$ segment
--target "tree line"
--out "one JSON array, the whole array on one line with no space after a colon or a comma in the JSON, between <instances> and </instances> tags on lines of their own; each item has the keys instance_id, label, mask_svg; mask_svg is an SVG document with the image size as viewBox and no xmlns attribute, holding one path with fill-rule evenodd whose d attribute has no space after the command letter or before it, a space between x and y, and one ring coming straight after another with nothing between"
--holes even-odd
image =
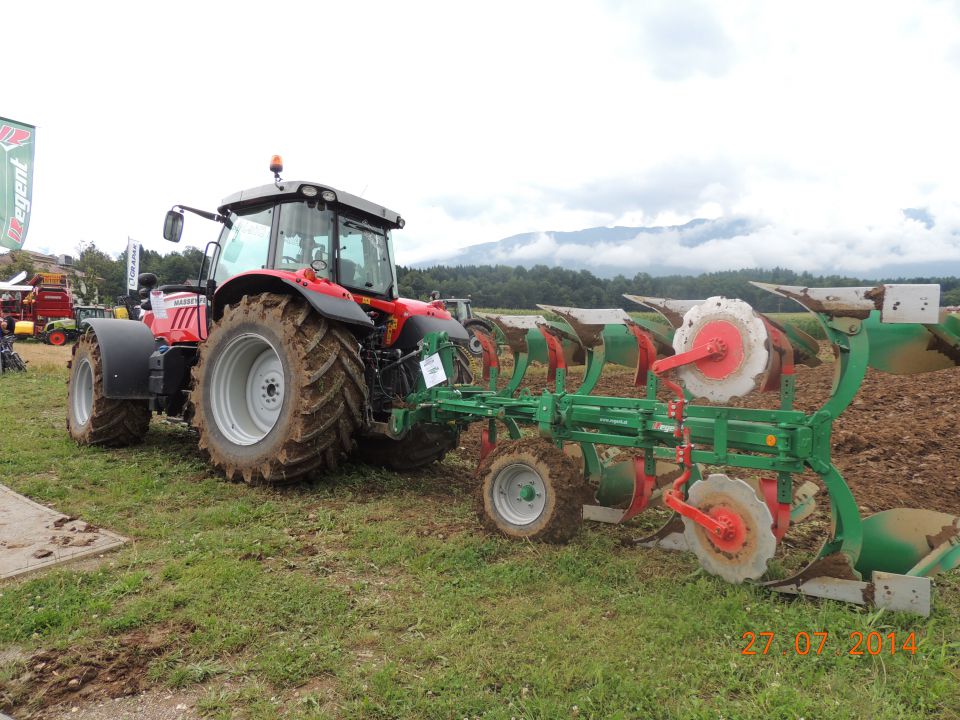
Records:
<instances>
[{"instance_id":1,"label":"tree line","mask_svg":"<svg viewBox=\"0 0 960 720\"><path fill-rule=\"evenodd\" d=\"M880 280L856 278L838 275L817 275L807 272L800 273L783 268L724 271L695 275L672 275L655 277L641 272L630 278L620 275L613 278L600 278L585 270L574 270L540 265L530 268L497 266L438 266L421 269L398 267L399 290L402 297L427 298L432 291L439 291L442 297L471 297L476 307L515 309L529 309L541 304L590 308L627 307L630 303L622 297L623 293L677 299L700 299L718 295L743 299L762 312L795 311L800 307L792 301L771 294L749 283L753 281L775 284L820 287L869 286L885 282L914 283L933 283L941 285L941 305L960 305L960 277L889 278Z\"/></svg>"},{"instance_id":2,"label":"tree line","mask_svg":"<svg viewBox=\"0 0 960 720\"><path fill-rule=\"evenodd\" d=\"M126 282L127 252L123 252L113 257L97 247L95 243L81 244L74 262L71 285L82 303L101 303L112 304L118 296L127 294ZM160 284L176 284L197 280L204 252L196 248L186 247L181 250L162 255L156 251L141 248L140 273L149 272L156 274ZM27 271L29 277L37 271L26 253L13 251L11 272Z\"/></svg>"},{"instance_id":3,"label":"tree line","mask_svg":"<svg viewBox=\"0 0 960 720\"><path fill-rule=\"evenodd\" d=\"M471 297L476 307L515 309L528 309L540 304L583 307L628 307L623 293L681 299L698 299L717 295L741 298L763 312L792 311L799 307L791 301L772 295L750 284L750 280L776 284L822 287L867 286L882 282L935 283L941 285L941 305L960 305L960 277L889 278L880 280L796 272L785 268L736 270L690 275L652 276L644 272L629 277L600 278L587 271L539 265L529 269L502 265L484 266L438 266L420 269L397 267L399 292L402 297L426 299L436 290L445 298ZM91 243L81 246L74 267L83 274L82 283L75 279L73 284L84 302L112 302L117 296L126 294L126 251L113 257ZM187 247L164 255L153 250L141 249L140 271L156 273L160 284L177 284L197 279L204 253L197 248ZM33 273L27 254L15 252L12 268Z\"/></svg>"}]
</instances>

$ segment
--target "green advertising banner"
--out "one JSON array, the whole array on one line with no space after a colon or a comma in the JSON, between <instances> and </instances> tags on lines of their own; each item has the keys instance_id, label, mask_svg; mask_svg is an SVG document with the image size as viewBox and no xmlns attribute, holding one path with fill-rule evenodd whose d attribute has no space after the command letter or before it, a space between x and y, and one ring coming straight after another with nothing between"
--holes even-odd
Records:
<instances>
[{"instance_id":1,"label":"green advertising banner","mask_svg":"<svg viewBox=\"0 0 960 720\"><path fill-rule=\"evenodd\" d=\"M0 246L15 250L21 249L26 238L31 211L34 164L35 127L33 126L0 117L0 147L4 151L0 156L4 166L0 173Z\"/></svg>"}]
</instances>

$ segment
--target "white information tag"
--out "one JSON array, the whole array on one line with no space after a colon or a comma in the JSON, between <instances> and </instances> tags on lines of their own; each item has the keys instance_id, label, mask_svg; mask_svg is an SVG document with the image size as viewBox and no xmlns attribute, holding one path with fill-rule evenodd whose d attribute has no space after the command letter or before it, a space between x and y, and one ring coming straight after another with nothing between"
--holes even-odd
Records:
<instances>
[{"instance_id":1,"label":"white information tag","mask_svg":"<svg viewBox=\"0 0 960 720\"><path fill-rule=\"evenodd\" d=\"M427 389L446 381L447 378L440 358L437 353L428 357L420 362L421 370Z\"/></svg>"},{"instance_id":2,"label":"white information tag","mask_svg":"<svg viewBox=\"0 0 960 720\"><path fill-rule=\"evenodd\" d=\"M159 290L151 290L150 295L150 301L152 310L156 319L166 319L167 317L166 306L163 292Z\"/></svg>"}]
</instances>

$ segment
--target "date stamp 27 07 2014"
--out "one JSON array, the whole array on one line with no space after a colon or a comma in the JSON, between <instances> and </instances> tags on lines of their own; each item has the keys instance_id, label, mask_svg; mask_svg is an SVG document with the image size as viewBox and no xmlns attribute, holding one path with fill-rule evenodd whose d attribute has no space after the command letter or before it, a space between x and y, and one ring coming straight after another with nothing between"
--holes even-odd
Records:
<instances>
[{"instance_id":1,"label":"date stamp 27 07 2014","mask_svg":"<svg viewBox=\"0 0 960 720\"><path fill-rule=\"evenodd\" d=\"M743 644L740 651L741 655L793 654L802 656L832 653L838 656L843 655L855 656L905 653L917 655L917 640L915 631L897 636L896 632L882 633L875 631L866 632L860 631L849 632L839 648L835 636L828 631L785 633L745 631L741 637Z\"/></svg>"}]
</instances>

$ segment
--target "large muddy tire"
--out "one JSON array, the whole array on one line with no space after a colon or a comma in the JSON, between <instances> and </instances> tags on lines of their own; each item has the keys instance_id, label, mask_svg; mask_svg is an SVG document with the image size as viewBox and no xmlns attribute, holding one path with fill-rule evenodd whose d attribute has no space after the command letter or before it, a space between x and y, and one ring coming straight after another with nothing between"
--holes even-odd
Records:
<instances>
[{"instance_id":1,"label":"large muddy tire","mask_svg":"<svg viewBox=\"0 0 960 720\"><path fill-rule=\"evenodd\" d=\"M289 483L309 473L332 469L352 447L354 435L362 422L367 393L357 340L342 325L322 317L301 297L267 293L245 297L227 309L200 347L198 363L193 371L192 426L198 431L200 449L228 479L271 485Z\"/></svg>"},{"instance_id":2,"label":"large muddy tire","mask_svg":"<svg viewBox=\"0 0 960 720\"><path fill-rule=\"evenodd\" d=\"M78 444L117 447L126 446L141 442L148 430L151 416L148 400L108 399L103 395L103 375L100 351L96 336L92 333L85 333L73 347L68 385L67 428L70 435Z\"/></svg>"},{"instance_id":3,"label":"large muddy tire","mask_svg":"<svg viewBox=\"0 0 960 720\"><path fill-rule=\"evenodd\" d=\"M511 538L535 540L553 543L565 543L574 537L582 524L585 489L581 465L547 440L539 438L526 438L516 441L504 442L488 455L479 468L478 512L487 530Z\"/></svg>"},{"instance_id":4,"label":"large muddy tire","mask_svg":"<svg viewBox=\"0 0 960 720\"><path fill-rule=\"evenodd\" d=\"M456 431L445 426L429 425L417 425L399 440L387 438L359 438L354 458L367 464L380 466L397 471L409 471L419 469L435 462L441 461L446 454L457 446L459 436Z\"/></svg>"}]
</instances>

